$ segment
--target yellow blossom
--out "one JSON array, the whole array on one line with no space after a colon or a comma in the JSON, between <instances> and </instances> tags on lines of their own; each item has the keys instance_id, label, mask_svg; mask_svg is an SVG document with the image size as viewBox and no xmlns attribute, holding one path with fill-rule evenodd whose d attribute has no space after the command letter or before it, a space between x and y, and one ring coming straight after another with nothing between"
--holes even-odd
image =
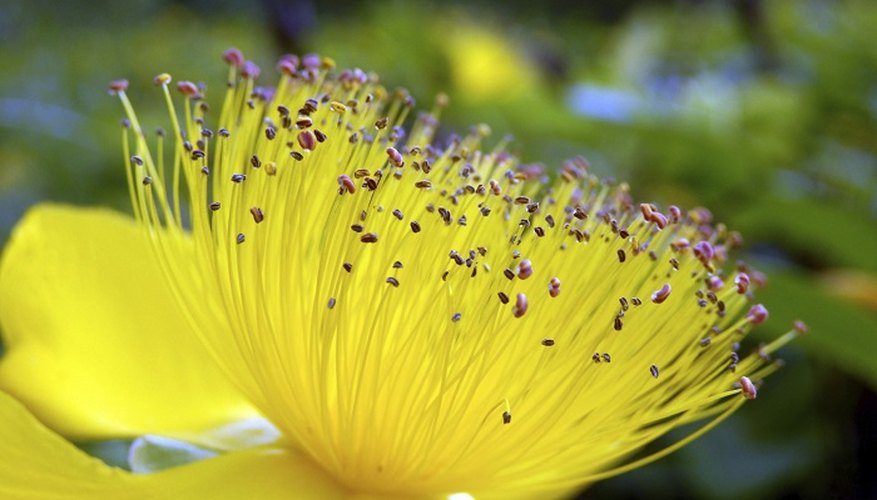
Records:
<instances>
[{"instance_id":1,"label":"yellow blossom","mask_svg":"<svg viewBox=\"0 0 877 500\"><path fill-rule=\"evenodd\" d=\"M563 496L666 455L710 429L756 395L758 383L778 366L769 356L804 327L800 325L752 355L738 357L739 342L768 312L750 299L761 276L745 266L727 267L727 254L741 239L702 210L633 202L627 185L597 180L583 158L572 159L552 174L519 162L499 145L482 150L490 129L481 124L464 137L437 138L438 116L448 98L440 96L431 112L414 115L415 102L404 90L386 91L373 75L357 70L336 71L331 60L314 56L282 58L277 88L256 87L259 68L229 50L229 84L220 108L208 108L203 87L162 74L155 79L170 114L168 133L145 134L120 80L111 86L127 113L122 142L134 219L106 211L49 206L35 207L15 231L0 266L0 318L8 351L0 366L0 493L3 497L172 496L285 498L362 496L441 497L463 493L479 498ZM151 474L126 473L88 457L61 438L94 439L149 434L168 436L226 451L217 457ZM283 437L250 448L211 440L209 429L253 417L267 418ZM690 434L664 450L642 455L642 448L676 427L701 421Z\"/></svg>"}]
</instances>

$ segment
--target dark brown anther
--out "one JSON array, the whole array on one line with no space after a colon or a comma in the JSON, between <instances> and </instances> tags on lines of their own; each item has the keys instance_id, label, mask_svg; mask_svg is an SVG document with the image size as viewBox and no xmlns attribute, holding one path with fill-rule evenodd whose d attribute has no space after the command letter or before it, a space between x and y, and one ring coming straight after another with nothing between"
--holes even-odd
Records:
<instances>
[{"instance_id":1,"label":"dark brown anther","mask_svg":"<svg viewBox=\"0 0 877 500\"><path fill-rule=\"evenodd\" d=\"M511 413L508 411L504 411L502 415L503 423L504 424L510 424L511 420Z\"/></svg>"},{"instance_id":2,"label":"dark brown anther","mask_svg":"<svg viewBox=\"0 0 877 500\"><path fill-rule=\"evenodd\" d=\"M374 191L377 189L378 185L378 181L374 178L370 177L366 177L363 182L363 186L370 191Z\"/></svg>"},{"instance_id":3,"label":"dark brown anther","mask_svg":"<svg viewBox=\"0 0 877 500\"><path fill-rule=\"evenodd\" d=\"M636 297L632 297L631 299L631 303L635 306L638 306L642 304L642 302L640 298Z\"/></svg>"},{"instance_id":4,"label":"dark brown anther","mask_svg":"<svg viewBox=\"0 0 877 500\"><path fill-rule=\"evenodd\" d=\"M241 244L245 241L245 237L244 233L238 233L236 237L236 240L237 244Z\"/></svg>"},{"instance_id":5,"label":"dark brown anther","mask_svg":"<svg viewBox=\"0 0 877 500\"><path fill-rule=\"evenodd\" d=\"M449 274L449 271L444 271L441 277L442 281L446 281Z\"/></svg>"},{"instance_id":6,"label":"dark brown anther","mask_svg":"<svg viewBox=\"0 0 877 500\"><path fill-rule=\"evenodd\" d=\"M540 238L545 236L545 232L543 228L540 226L536 226L534 229L535 234Z\"/></svg>"},{"instance_id":7,"label":"dark brown anther","mask_svg":"<svg viewBox=\"0 0 877 500\"><path fill-rule=\"evenodd\" d=\"M278 105L276 109L281 117L289 116L290 111L288 107L287 106L280 104L282 105Z\"/></svg>"},{"instance_id":8,"label":"dark brown anther","mask_svg":"<svg viewBox=\"0 0 877 500\"><path fill-rule=\"evenodd\" d=\"M680 265L677 259L674 257L669 260L669 262L673 268L673 269L678 271L680 266Z\"/></svg>"},{"instance_id":9,"label":"dark brown anther","mask_svg":"<svg viewBox=\"0 0 877 500\"><path fill-rule=\"evenodd\" d=\"M745 294L748 290L750 284L750 280L749 276L744 272L740 272L735 278L735 283L737 290L737 294Z\"/></svg>"},{"instance_id":10,"label":"dark brown anther","mask_svg":"<svg viewBox=\"0 0 877 500\"><path fill-rule=\"evenodd\" d=\"M309 115L317 111L319 102L315 98L310 98L306 100L304 105L302 109L303 113L301 114Z\"/></svg>"},{"instance_id":11,"label":"dark brown anther","mask_svg":"<svg viewBox=\"0 0 877 500\"><path fill-rule=\"evenodd\" d=\"M526 204L530 203L530 199L528 197L524 196L519 196L514 199L515 204L522 205L526 205Z\"/></svg>"},{"instance_id":12,"label":"dark brown anther","mask_svg":"<svg viewBox=\"0 0 877 500\"><path fill-rule=\"evenodd\" d=\"M582 209L578 207L574 209L573 214L574 217L579 220L583 220L587 218L588 214L583 210Z\"/></svg>"},{"instance_id":13,"label":"dark brown anther","mask_svg":"<svg viewBox=\"0 0 877 500\"><path fill-rule=\"evenodd\" d=\"M410 222L410 226L412 230L412 232L417 233L421 232L421 227L419 223L413 220Z\"/></svg>"},{"instance_id":14,"label":"dark brown anther","mask_svg":"<svg viewBox=\"0 0 877 500\"><path fill-rule=\"evenodd\" d=\"M327 136L325 133L318 129L314 129L313 132L316 139L319 143L323 143L327 140Z\"/></svg>"},{"instance_id":15,"label":"dark brown anther","mask_svg":"<svg viewBox=\"0 0 877 500\"><path fill-rule=\"evenodd\" d=\"M183 141L183 146L186 151L190 153L194 150L194 148L192 144L187 140L185 141Z\"/></svg>"},{"instance_id":16,"label":"dark brown anther","mask_svg":"<svg viewBox=\"0 0 877 500\"><path fill-rule=\"evenodd\" d=\"M298 133L297 139L300 146L305 150L314 150L317 143L317 139L315 135L311 130L305 130Z\"/></svg>"},{"instance_id":17,"label":"dark brown anther","mask_svg":"<svg viewBox=\"0 0 877 500\"><path fill-rule=\"evenodd\" d=\"M700 346L705 347L711 344L711 338L707 337L703 338L699 341Z\"/></svg>"},{"instance_id":18,"label":"dark brown anther","mask_svg":"<svg viewBox=\"0 0 877 500\"><path fill-rule=\"evenodd\" d=\"M231 181L235 183L241 183L246 180L246 175L242 174L233 174L231 177Z\"/></svg>"},{"instance_id":19,"label":"dark brown anther","mask_svg":"<svg viewBox=\"0 0 877 500\"><path fill-rule=\"evenodd\" d=\"M362 236L361 235L360 241L364 243L374 243L378 241L378 235L375 233L367 233Z\"/></svg>"},{"instance_id":20,"label":"dark brown anther","mask_svg":"<svg viewBox=\"0 0 877 500\"><path fill-rule=\"evenodd\" d=\"M618 233L621 238L626 239L630 236L629 232L625 229L620 229Z\"/></svg>"},{"instance_id":21,"label":"dark brown anther","mask_svg":"<svg viewBox=\"0 0 877 500\"><path fill-rule=\"evenodd\" d=\"M698 299L697 301L697 305L702 308L705 308L708 304L708 302L704 299Z\"/></svg>"},{"instance_id":22,"label":"dark brown anther","mask_svg":"<svg viewBox=\"0 0 877 500\"><path fill-rule=\"evenodd\" d=\"M226 138L230 136L230 133L228 129L224 128L220 128L218 131L219 135L222 137Z\"/></svg>"},{"instance_id":23,"label":"dark brown anther","mask_svg":"<svg viewBox=\"0 0 877 500\"><path fill-rule=\"evenodd\" d=\"M623 323L621 317L617 316L614 320L614 330L619 331L621 331L623 327Z\"/></svg>"},{"instance_id":24,"label":"dark brown anther","mask_svg":"<svg viewBox=\"0 0 877 500\"><path fill-rule=\"evenodd\" d=\"M592 358L593 362L599 364L601 361L601 357L599 353L595 352L592 356Z\"/></svg>"},{"instance_id":25,"label":"dark brown anther","mask_svg":"<svg viewBox=\"0 0 877 500\"><path fill-rule=\"evenodd\" d=\"M276 135L276 130L273 126L268 126L265 130L266 139L271 140L275 139Z\"/></svg>"},{"instance_id":26,"label":"dark brown anther","mask_svg":"<svg viewBox=\"0 0 877 500\"><path fill-rule=\"evenodd\" d=\"M607 363L611 363L611 357L609 353L603 353L602 356L603 361L604 361Z\"/></svg>"},{"instance_id":27,"label":"dark brown anther","mask_svg":"<svg viewBox=\"0 0 877 500\"><path fill-rule=\"evenodd\" d=\"M509 300L509 298L504 292L500 292L499 291L498 296L500 300L503 304L508 304Z\"/></svg>"},{"instance_id":28,"label":"dark brown anther","mask_svg":"<svg viewBox=\"0 0 877 500\"><path fill-rule=\"evenodd\" d=\"M657 366L653 364L650 367L650 372L653 377L657 379L659 375L659 370Z\"/></svg>"},{"instance_id":29,"label":"dark brown anther","mask_svg":"<svg viewBox=\"0 0 877 500\"><path fill-rule=\"evenodd\" d=\"M299 116L296 121L296 126L300 129L305 129L309 128L314 124L311 118L307 116Z\"/></svg>"},{"instance_id":30,"label":"dark brown anther","mask_svg":"<svg viewBox=\"0 0 877 500\"><path fill-rule=\"evenodd\" d=\"M364 229L363 225L359 224L353 224L352 226L351 224L351 229L355 232L359 233L363 231Z\"/></svg>"},{"instance_id":31,"label":"dark brown anther","mask_svg":"<svg viewBox=\"0 0 877 500\"><path fill-rule=\"evenodd\" d=\"M144 164L144 160L138 155L134 155L132 156L131 156L130 160L133 165L139 166L143 166Z\"/></svg>"},{"instance_id":32,"label":"dark brown anther","mask_svg":"<svg viewBox=\"0 0 877 500\"><path fill-rule=\"evenodd\" d=\"M390 284L394 287L398 287L399 285L399 280L394 277L388 277L387 279L386 277L386 282Z\"/></svg>"},{"instance_id":33,"label":"dark brown anther","mask_svg":"<svg viewBox=\"0 0 877 500\"><path fill-rule=\"evenodd\" d=\"M461 313L457 312L458 313L453 314L451 320L452 318L452 322L456 322L460 321L461 317Z\"/></svg>"},{"instance_id":34,"label":"dark brown anther","mask_svg":"<svg viewBox=\"0 0 877 500\"><path fill-rule=\"evenodd\" d=\"M218 201L213 201L208 204L208 208L212 211L218 211L221 207L221 203Z\"/></svg>"},{"instance_id":35,"label":"dark brown anther","mask_svg":"<svg viewBox=\"0 0 877 500\"><path fill-rule=\"evenodd\" d=\"M652 294L651 297L652 302L659 304L664 302L669 296L671 292L671 287L669 283L665 283L662 288Z\"/></svg>"},{"instance_id":36,"label":"dark brown anther","mask_svg":"<svg viewBox=\"0 0 877 500\"><path fill-rule=\"evenodd\" d=\"M381 130L387 127L388 123L388 117L383 117L375 122L375 127L377 130Z\"/></svg>"},{"instance_id":37,"label":"dark brown anther","mask_svg":"<svg viewBox=\"0 0 877 500\"><path fill-rule=\"evenodd\" d=\"M395 260L392 266L392 267L396 269L400 269L403 268L403 264L402 262L397 260L396 262Z\"/></svg>"},{"instance_id":38,"label":"dark brown anther","mask_svg":"<svg viewBox=\"0 0 877 500\"><path fill-rule=\"evenodd\" d=\"M620 263L624 263L626 259L626 255L624 250L622 249L618 249L617 252L618 258Z\"/></svg>"},{"instance_id":39,"label":"dark brown anther","mask_svg":"<svg viewBox=\"0 0 877 500\"><path fill-rule=\"evenodd\" d=\"M142 180L142 184L145 186L148 186L152 184L153 179L149 176L144 176Z\"/></svg>"},{"instance_id":40,"label":"dark brown anther","mask_svg":"<svg viewBox=\"0 0 877 500\"><path fill-rule=\"evenodd\" d=\"M264 219L264 214L263 212L260 208L256 207L252 207L250 210L251 215L252 215L254 220L257 224L262 222Z\"/></svg>"},{"instance_id":41,"label":"dark brown anther","mask_svg":"<svg viewBox=\"0 0 877 500\"><path fill-rule=\"evenodd\" d=\"M504 269L503 273L508 280L513 280L515 276L515 274L511 269L507 268L505 269Z\"/></svg>"},{"instance_id":42,"label":"dark brown anther","mask_svg":"<svg viewBox=\"0 0 877 500\"><path fill-rule=\"evenodd\" d=\"M352 263L348 262L344 262L342 266L345 271L349 273L351 272L353 267Z\"/></svg>"},{"instance_id":43,"label":"dark brown anther","mask_svg":"<svg viewBox=\"0 0 877 500\"><path fill-rule=\"evenodd\" d=\"M513 313L516 318L520 318L526 314L528 307L528 301L526 295L523 293L518 293L516 298L516 302L513 308Z\"/></svg>"},{"instance_id":44,"label":"dark brown anther","mask_svg":"<svg viewBox=\"0 0 877 500\"><path fill-rule=\"evenodd\" d=\"M401 210L400 210L397 208L392 211L393 216L395 217L399 220L403 220L404 216L404 215Z\"/></svg>"},{"instance_id":45,"label":"dark brown anther","mask_svg":"<svg viewBox=\"0 0 877 500\"><path fill-rule=\"evenodd\" d=\"M261 166L261 161L258 156L254 154L254 155L251 156L250 160L250 164L251 164L253 168L260 168Z\"/></svg>"},{"instance_id":46,"label":"dark brown anther","mask_svg":"<svg viewBox=\"0 0 877 500\"><path fill-rule=\"evenodd\" d=\"M416 181L414 185L418 188L421 189L428 189L432 187L431 181L424 179L425 180Z\"/></svg>"},{"instance_id":47,"label":"dark brown anther","mask_svg":"<svg viewBox=\"0 0 877 500\"><path fill-rule=\"evenodd\" d=\"M623 296L619 298L619 300L620 304L623 311L627 311L629 309L629 305L628 301L626 297Z\"/></svg>"},{"instance_id":48,"label":"dark brown anther","mask_svg":"<svg viewBox=\"0 0 877 500\"><path fill-rule=\"evenodd\" d=\"M541 342L542 345L546 347L551 347L555 345L555 340L552 338L544 338Z\"/></svg>"},{"instance_id":49,"label":"dark brown anther","mask_svg":"<svg viewBox=\"0 0 877 500\"><path fill-rule=\"evenodd\" d=\"M549 228L554 228L555 226L555 221L552 215L548 213L545 217L546 223L548 224Z\"/></svg>"},{"instance_id":50,"label":"dark brown anther","mask_svg":"<svg viewBox=\"0 0 877 500\"><path fill-rule=\"evenodd\" d=\"M328 302L328 309L333 309L336 303L336 299L334 297L330 297L329 301Z\"/></svg>"},{"instance_id":51,"label":"dark brown anther","mask_svg":"<svg viewBox=\"0 0 877 500\"><path fill-rule=\"evenodd\" d=\"M244 63L244 58L242 52L238 49L233 47L226 50L223 54L223 60L227 63L232 66L239 67Z\"/></svg>"},{"instance_id":52,"label":"dark brown anther","mask_svg":"<svg viewBox=\"0 0 877 500\"><path fill-rule=\"evenodd\" d=\"M304 159L304 155L300 152L296 151L292 151L291 153L290 151L290 156L294 159L298 161L300 161Z\"/></svg>"}]
</instances>

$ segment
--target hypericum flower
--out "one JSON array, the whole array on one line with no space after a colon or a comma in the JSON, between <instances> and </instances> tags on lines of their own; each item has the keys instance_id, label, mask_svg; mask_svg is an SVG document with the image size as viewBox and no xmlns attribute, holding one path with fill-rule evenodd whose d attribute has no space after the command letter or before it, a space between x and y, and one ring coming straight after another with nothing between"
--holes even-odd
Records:
<instances>
[{"instance_id":1,"label":"hypericum flower","mask_svg":"<svg viewBox=\"0 0 877 500\"><path fill-rule=\"evenodd\" d=\"M415 101L403 91L388 92L362 70L335 72L331 59L283 57L277 89L255 87L258 68L231 49L228 88L219 114L208 113L203 85L177 83L184 101L180 120L166 73L155 77L171 114L170 132L147 137L130 105L123 80L111 86L125 107L124 154L134 219L102 211L47 206L32 210L15 231L0 268L0 317L9 351L0 366L0 384L54 431L50 431L5 393L0 393L0 494L9 495L197 495L269 497L338 496L357 494L439 497L457 493L496 498L560 496L659 458L696 438L756 395L758 382L778 366L769 356L804 327L800 326L745 358L737 355L741 339L768 315L763 305L750 305L752 286L764 278L744 265L726 271L727 251L741 240L722 225L711 225L709 211L632 203L627 185L598 181L581 157L565 163L555 176L518 162L501 147L480 150L488 129L478 125L468 136L434 140L444 98L404 128ZM162 472L136 475L111 468L77 450L53 432L80 439L159 434L234 451ZM280 440L245 450L204 430L260 414L283 434ZM665 450L637 455L644 446L678 426L697 421L705 424Z\"/></svg>"}]
</instances>

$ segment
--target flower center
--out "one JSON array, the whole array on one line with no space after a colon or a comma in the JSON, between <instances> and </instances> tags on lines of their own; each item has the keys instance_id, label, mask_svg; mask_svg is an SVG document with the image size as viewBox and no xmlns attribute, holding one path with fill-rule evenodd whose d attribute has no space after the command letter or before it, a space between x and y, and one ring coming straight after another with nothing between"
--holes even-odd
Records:
<instances>
[{"instance_id":1,"label":"flower center","mask_svg":"<svg viewBox=\"0 0 877 500\"><path fill-rule=\"evenodd\" d=\"M438 145L434 139L442 96L433 111L416 116L408 134L403 128L414 101L404 92L389 93L359 69L331 76L332 62L313 57L280 61L281 79L275 90L255 87L256 67L231 51L229 85L215 129L210 128L202 89L186 81L177 85L186 98L180 123L164 75L158 76L173 122L173 162L165 163L164 139L159 136L153 157L122 87L118 90L134 131L133 156L124 133L134 213L151 235L170 288L188 313L194 330L230 377L289 439L352 489L371 492L560 491L625 470L622 460L677 425L713 416L724 417L756 390L753 384L776 367L759 356L738 357L739 340L768 314L760 305L747 310L753 273L744 267L730 274L720 269L739 236L709 222L709 212L632 204L627 187L598 181L582 158L567 162L556 176L543 176L540 166L520 164L499 145L487 153L479 148L490 131L484 126ZM791 333L761 350L765 358L791 337Z\"/></svg>"}]
</instances>

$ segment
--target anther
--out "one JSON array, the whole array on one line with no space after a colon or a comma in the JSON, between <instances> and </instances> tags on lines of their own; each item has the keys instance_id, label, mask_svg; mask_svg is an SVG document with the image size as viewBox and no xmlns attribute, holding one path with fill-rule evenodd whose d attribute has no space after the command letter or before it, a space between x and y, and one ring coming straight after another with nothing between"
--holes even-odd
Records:
<instances>
[{"instance_id":1,"label":"anther","mask_svg":"<svg viewBox=\"0 0 877 500\"><path fill-rule=\"evenodd\" d=\"M541 342L542 346L550 347L555 345L555 340L552 338L544 338Z\"/></svg>"},{"instance_id":2,"label":"anther","mask_svg":"<svg viewBox=\"0 0 877 500\"><path fill-rule=\"evenodd\" d=\"M257 155L253 154L250 159L250 162L253 168L260 168L262 164L261 161Z\"/></svg>"},{"instance_id":3,"label":"anther","mask_svg":"<svg viewBox=\"0 0 877 500\"><path fill-rule=\"evenodd\" d=\"M657 366L653 364L650 367L650 371L651 375L655 378L658 378L659 374L659 370Z\"/></svg>"},{"instance_id":4,"label":"anther","mask_svg":"<svg viewBox=\"0 0 877 500\"><path fill-rule=\"evenodd\" d=\"M419 223L413 220L410 222L410 226L412 230L412 232L417 233L421 232L421 227Z\"/></svg>"},{"instance_id":5,"label":"anther","mask_svg":"<svg viewBox=\"0 0 877 500\"><path fill-rule=\"evenodd\" d=\"M502 415L503 423L504 424L510 424L511 420L511 413L508 411L504 411Z\"/></svg>"},{"instance_id":6,"label":"anther","mask_svg":"<svg viewBox=\"0 0 877 500\"><path fill-rule=\"evenodd\" d=\"M497 294L500 300L503 304L507 304L509 301L508 295L503 292L498 292L498 294Z\"/></svg>"},{"instance_id":7,"label":"anther","mask_svg":"<svg viewBox=\"0 0 877 500\"><path fill-rule=\"evenodd\" d=\"M218 211L221 207L221 203L218 201L213 201L208 204L208 208L212 211Z\"/></svg>"},{"instance_id":8,"label":"anther","mask_svg":"<svg viewBox=\"0 0 877 500\"><path fill-rule=\"evenodd\" d=\"M744 272L740 272L735 278L735 284L737 288L737 294L745 294L748 289L750 284L750 280L749 276Z\"/></svg>"},{"instance_id":9,"label":"anther","mask_svg":"<svg viewBox=\"0 0 877 500\"><path fill-rule=\"evenodd\" d=\"M352 226L351 224L351 229L355 232L359 233L363 231L364 230L364 226L360 224L353 224Z\"/></svg>"},{"instance_id":10,"label":"anther","mask_svg":"<svg viewBox=\"0 0 877 500\"><path fill-rule=\"evenodd\" d=\"M257 224L262 222L264 219L264 214L262 210L260 208L256 207L252 207L251 209L250 207L250 212L254 220Z\"/></svg>"},{"instance_id":11,"label":"anther","mask_svg":"<svg viewBox=\"0 0 877 500\"><path fill-rule=\"evenodd\" d=\"M451 319L452 319L453 322L457 322L460 321L461 317L461 313L457 312L458 313L453 314Z\"/></svg>"},{"instance_id":12,"label":"anther","mask_svg":"<svg viewBox=\"0 0 877 500\"><path fill-rule=\"evenodd\" d=\"M387 279L386 277L386 282L390 284L394 287L398 287L399 285L399 280L394 277L388 277Z\"/></svg>"},{"instance_id":13,"label":"anther","mask_svg":"<svg viewBox=\"0 0 877 500\"><path fill-rule=\"evenodd\" d=\"M245 237L244 233L238 233L236 237L236 241L238 244L242 244L245 240Z\"/></svg>"},{"instance_id":14,"label":"anther","mask_svg":"<svg viewBox=\"0 0 877 500\"><path fill-rule=\"evenodd\" d=\"M404 216L403 212L397 208L392 211L393 216L395 217L399 220L403 220Z\"/></svg>"},{"instance_id":15,"label":"anther","mask_svg":"<svg viewBox=\"0 0 877 500\"><path fill-rule=\"evenodd\" d=\"M711 344L711 339L708 337L704 337L706 338L702 338L699 342L700 346L705 347Z\"/></svg>"},{"instance_id":16,"label":"anther","mask_svg":"<svg viewBox=\"0 0 877 500\"><path fill-rule=\"evenodd\" d=\"M154 85L159 86L163 85L168 84L172 81L171 75L167 73L162 73L155 76L153 80Z\"/></svg>"},{"instance_id":17,"label":"anther","mask_svg":"<svg viewBox=\"0 0 877 500\"><path fill-rule=\"evenodd\" d=\"M115 94L120 92L124 92L128 87L128 81L123 79L111 82L109 86L109 90L111 94Z\"/></svg>"},{"instance_id":18,"label":"anther","mask_svg":"<svg viewBox=\"0 0 877 500\"><path fill-rule=\"evenodd\" d=\"M602 356L603 361L607 362L605 363L610 363L611 361L611 357L609 353L603 353Z\"/></svg>"},{"instance_id":19,"label":"anther","mask_svg":"<svg viewBox=\"0 0 877 500\"><path fill-rule=\"evenodd\" d=\"M339 194L343 194L344 190L350 194L353 194L355 191L355 185L353 181L349 176L343 174L338 177L337 181L340 187Z\"/></svg>"},{"instance_id":20,"label":"anther","mask_svg":"<svg viewBox=\"0 0 877 500\"><path fill-rule=\"evenodd\" d=\"M336 303L336 299L334 297L330 297L329 301L328 302L328 309L333 309Z\"/></svg>"},{"instance_id":21,"label":"anther","mask_svg":"<svg viewBox=\"0 0 877 500\"><path fill-rule=\"evenodd\" d=\"M809 328L803 321L797 320L793 323L793 329L800 334L806 334L809 332Z\"/></svg>"},{"instance_id":22,"label":"anther","mask_svg":"<svg viewBox=\"0 0 877 500\"><path fill-rule=\"evenodd\" d=\"M227 63L232 66L239 67L243 64L244 60L243 53L238 49L233 47L226 50L223 54L223 60Z\"/></svg>"},{"instance_id":23,"label":"anther","mask_svg":"<svg viewBox=\"0 0 877 500\"><path fill-rule=\"evenodd\" d=\"M152 177L148 176L144 176L142 180L142 184L145 186L151 185L152 183Z\"/></svg>"},{"instance_id":24,"label":"anther","mask_svg":"<svg viewBox=\"0 0 877 500\"><path fill-rule=\"evenodd\" d=\"M662 288L652 294L651 297L652 302L659 304L664 302L671 293L671 287L669 283L665 283Z\"/></svg>"},{"instance_id":25,"label":"anther","mask_svg":"<svg viewBox=\"0 0 877 500\"><path fill-rule=\"evenodd\" d=\"M290 156L294 159L298 161L300 161L304 159L304 155L300 152L296 151L292 151L291 153L290 151Z\"/></svg>"},{"instance_id":26,"label":"anther","mask_svg":"<svg viewBox=\"0 0 877 500\"><path fill-rule=\"evenodd\" d=\"M752 400L757 397L757 390L755 385L751 381L748 377L742 376L739 381L742 391L743 396L747 399Z\"/></svg>"},{"instance_id":27,"label":"anther","mask_svg":"<svg viewBox=\"0 0 877 500\"><path fill-rule=\"evenodd\" d=\"M521 261L518 267L518 273L517 275L520 280L525 280L531 276L533 272L531 261L529 259L525 259Z\"/></svg>"},{"instance_id":28,"label":"anther","mask_svg":"<svg viewBox=\"0 0 877 500\"><path fill-rule=\"evenodd\" d=\"M360 237L361 242L366 243L374 243L378 241L378 235L375 233L367 233Z\"/></svg>"},{"instance_id":29,"label":"anther","mask_svg":"<svg viewBox=\"0 0 877 500\"><path fill-rule=\"evenodd\" d=\"M394 165L394 166L398 168L404 166L404 161L402 156L400 152L396 148L392 147L389 147L385 150L390 162Z\"/></svg>"},{"instance_id":30,"label":"anther","mask_svg":"<svg viewBox=\"0 0 877 500\"><path fill-rule=\"evenodd\" d=\"M752 324L755 325L759 324L765 321L769 317L768 310L761 304L756 304L749 310L746 316L747 321Z\"/></svg>"},{"instance_id":31,"label":"anther","mask_svg":"<svg viewBox=\"0 0 877 500\"><path fill-rule=\"evenodd\" d=\"M299 144L303 149L308 150L314 150L316 146L317 139L313 132L309 130L304 130L298 134L297 139Z\"/></svg>"},{"instance_id":32,"label":"anther","mask_svg":"<svg viewBox=\"0 0 877 500\"><path fill-rule=\"evenodd\" d=\"M246 175L242 174L233 174L231 177L231 181L235 183L241 183L246 180Z\"/></svg>"},{"instance_id":33,"label":"anther","mask_svg":"<svg viewBox=\"0 0 877 500\"><path fill-rule=\"evenodd\" d=\"M266 139L271 140L275 139L276 135L276 130L273 126L268 126L265 130Z\"/></svg>"},{"instance_id":34,"label":"anther","mask_svg":"<svg viewBox=\"0 0 877 500\"><path fill-rule=\"evenodd\" d=\"M518 293L516 298L516 302L513 308L514 317L519 318L525 315L527 311L528 307L528 303L526 295L523 293Z\"/></svg>"},{"instance_id":35,"label":"anther","mask_svg":"<svg viewBox=\"0 0 877 500\"><path fill-rule=\"evenodd\" d=\"M626 259L626 255L624 250L622 249L618 249L617 252L618 258L620 263L624 263Z\"/></svg>"},{"instance_id":36,"label":"anther","mask_svg":"<svg viewBox=\"0 0 877 500\"><path fill-rule=\"evenodd\" d=\"M318 129L314 129L313 133L319 143L323 143L327 140L327 136L325 133Z\"/></svg>"},{"instance_id":37,"label":"anther","mask_svg":"<svg viewBox=\"0 0 877 500\"><path fill-rule=\"evenodd\" d=\"M198 88L193 82L189 81L180 81L177 85L177 90L181 93L187 97L191 97L195 96L199 94Z\"/></svg>"},{"instance_id":38,"label":"anther","mask_svg":"<svg viewBox=\"0 0 877 500\"><path fill-rule=\"evenodd\" d=\"M353 267L352 263L348 262L344 262L342 266L345 271L349 273L352 271L352 267Z\"/></svg>"}]
</instances>

